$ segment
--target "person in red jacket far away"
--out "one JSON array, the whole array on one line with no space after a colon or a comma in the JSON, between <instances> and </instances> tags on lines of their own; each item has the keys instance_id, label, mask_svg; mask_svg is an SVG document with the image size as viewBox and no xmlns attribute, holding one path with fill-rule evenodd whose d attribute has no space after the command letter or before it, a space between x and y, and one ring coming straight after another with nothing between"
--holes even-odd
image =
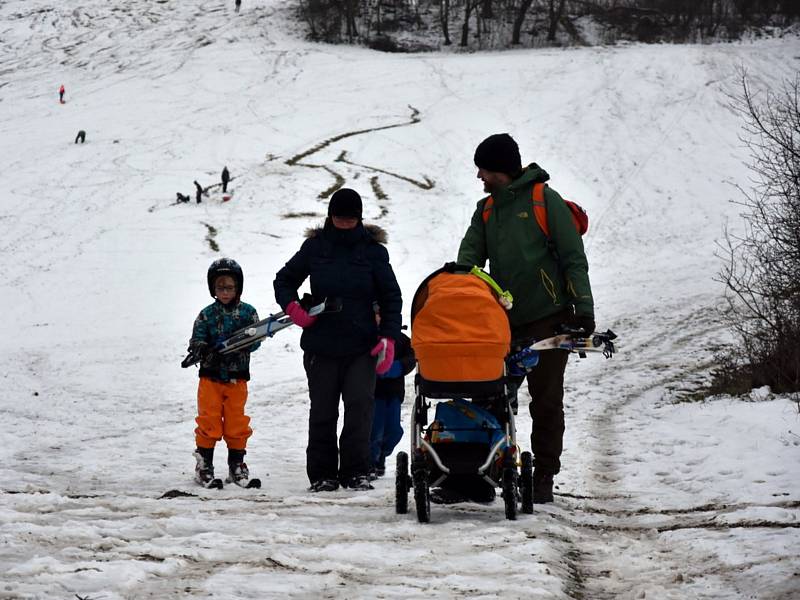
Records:
<instances>
[{"instance_id":1,"label":"person in red jacket far away","mask_svg":"<svg viewBox=\"0 0 800 600\"><path fill-rule=\"evenodd\" d=\"M59 99L61 104L65 104L64 98L65 90L65 86L62 84L59 89Z\"/></svg>"}]
</instances>

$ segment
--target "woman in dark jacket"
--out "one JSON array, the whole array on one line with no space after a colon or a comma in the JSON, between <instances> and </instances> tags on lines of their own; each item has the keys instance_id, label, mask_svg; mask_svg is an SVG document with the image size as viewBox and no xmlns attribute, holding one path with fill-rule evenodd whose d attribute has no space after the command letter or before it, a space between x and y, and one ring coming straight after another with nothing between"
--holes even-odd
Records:
<instances>
[{"instance_id":1,"label":"woman in dark jacket","mask_svg":"<svg viewBox=\"0 0 800 600\"><path fill-rule=\"evenodd\" d=\"M377 226L363 226L361 197L354 190L343 188L332 195L324 227L307 231L307 238L299 250L277 274L274 283L276 300L296 324L304 328L301 340L310 395L309 436L307 451L307 471L312 491L334 491L341 485L355 489L373 489L369 482L369 446L376 372L380 374L389 369L394 357L394 342L400 335L402 302L401 293L384 246L387 234ZM341 312L311 316L299 305L297 291L308 276L312 295L317 302L325 298L341 300ZM344 425L337 447L337 423L340 396L344 406ZM375 301L381 308L381 324L377 326L373 307Z\"/></svg>"}]
</instances>

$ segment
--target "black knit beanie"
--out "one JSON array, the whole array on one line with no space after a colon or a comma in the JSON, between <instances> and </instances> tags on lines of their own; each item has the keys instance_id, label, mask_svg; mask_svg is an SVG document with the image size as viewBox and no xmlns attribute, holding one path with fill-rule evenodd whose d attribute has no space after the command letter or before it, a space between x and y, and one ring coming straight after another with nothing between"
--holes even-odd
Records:
<instances>
[{"instance_id":1,"label":"black knit beanie","mask_svg":"<svg viewBox=\"0 0 800 600\"><path fill-rule=\"evenodd\" d=\"M347 188L341 188L333 194L329 203L328 212L329 216L356 218L362 219L362 203L360 195L354 190Z\"/></svg>"},{"instance_id":2,"label":"black knit beanie","mask_svg":"<svg viewBox=\"0 0 800 600\"><path fill-rule=\"evenodd\" d=\"M517 174L521 169L521 160L518 145L508 133L490 135L479 144L475 152L474 159L475 165L481 169L513 175Z\"/></svg>"}]
</instances>

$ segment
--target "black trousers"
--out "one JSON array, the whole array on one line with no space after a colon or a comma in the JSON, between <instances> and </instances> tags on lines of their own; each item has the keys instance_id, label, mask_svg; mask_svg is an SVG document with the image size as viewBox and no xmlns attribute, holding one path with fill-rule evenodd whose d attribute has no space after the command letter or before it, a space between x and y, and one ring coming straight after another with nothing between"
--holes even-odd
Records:
<instances>
[{"instance_id":1,"label":"black trousers","mask_svg":"<svg viewBox=\"0 0 800 600\"><path fill-rule=\"evenodd\" d=\"M304 365L307 374L310 400L309 429L307 452L307 475L311 483L324 479L338 479L342 481L358 475L366 475L369 469L369 447L374 405L375 371L375 358L366 353L344 357L331 357L305 352ZM337 444L337 429L340 397L344 407L344 417L343 428Z\"/></svg>"},{"instance_id":2,"label":"black trousers","mask_svg":"<svg viewBox=\"0 0 800 600\"><path fill-rule=\"evenodd\" d=\"M565 429L563 402L563 394L564 374L570 353L563 350L547 350L539 353L539 363L527 374L527 382L531 400L529 408L532 419L531 446L534 459L534 467L537 471L557 475L561 466L560 459L563 449L563 436ZM541 340L558 334L558 326L566 321L566 314L558 314L554 316L520 326L512 328L512 346L520 347L529 344L531 340Z\"/></svg>"}]
</instances>

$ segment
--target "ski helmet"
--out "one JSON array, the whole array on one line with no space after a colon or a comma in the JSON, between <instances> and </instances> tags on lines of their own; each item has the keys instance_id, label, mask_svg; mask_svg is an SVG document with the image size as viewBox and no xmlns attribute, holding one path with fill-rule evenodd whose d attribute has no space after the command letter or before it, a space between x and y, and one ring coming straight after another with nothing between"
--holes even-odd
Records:
<instances>
[{"instance_id":1,"label":"ski helmet","mask_svg":"<svg viewBox=\"0 0 800 600\"><path fill-rule=\"evenodd\" d=\"M236 283L237 291L237 297L241 296L243 288L243 272L240 266L235 260L228 258L221 258L216 260L210 265L207 275L207 280L209 291L212 297L216 297L214 289L215 280L220 276L226 275L232 277Z\"/></svg>"}]
</instances>

